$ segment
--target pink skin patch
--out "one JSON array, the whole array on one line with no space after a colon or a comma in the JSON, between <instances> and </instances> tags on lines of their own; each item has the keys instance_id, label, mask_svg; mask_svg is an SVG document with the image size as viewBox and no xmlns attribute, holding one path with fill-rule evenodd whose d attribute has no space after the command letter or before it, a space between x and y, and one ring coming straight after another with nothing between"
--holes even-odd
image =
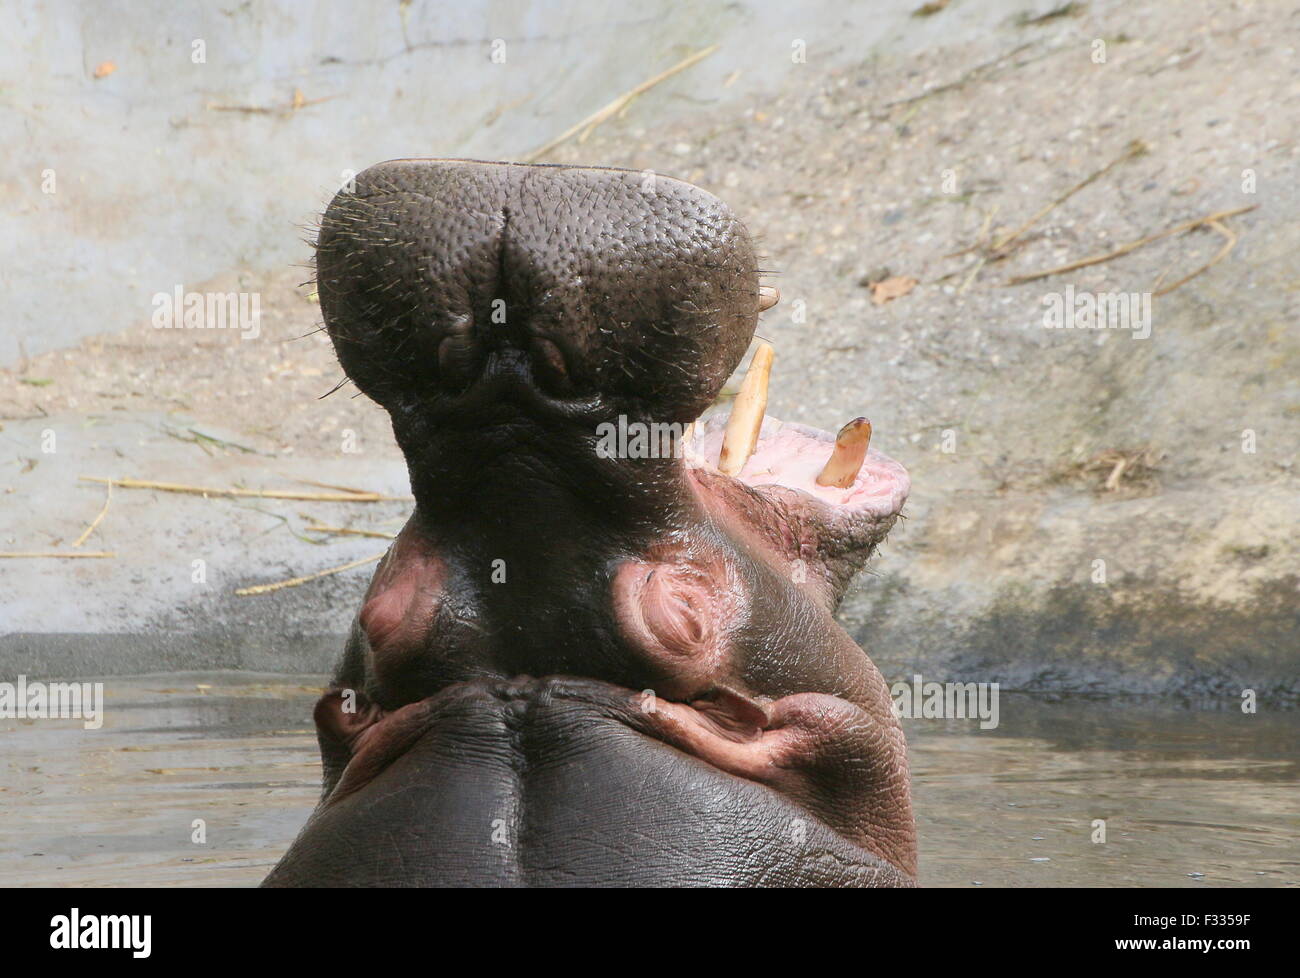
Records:
<instances>
[{"instance_id":1,"label":"pink skin patch","mask_svg":"<svg viewBox=\"0 0 1300 978\"><path fill-rule=\"evenodd\" d=\"M910 480L905 469L890 457L873 450L869 451L853 484L845 488L818 485L816 480L831 455L835 442L835 435L800 424L780 421L769 416L764 418L758 443L753 454L738 474L739 480L754 488L773 484L800 491L832 505L867 514L887 516L900 510L910 490ZM688 466L717 468L727 418L723 415L698 422L692 442L685 447Z\"/></svg>"},{"instance_id":2,"label":"pink skin patch","mask_svg":"<svg viewBox=\"0 0 1300 978\"><path fill-rule=\"evenodd\" d=\"M418 651L424 646L441 604L445 568L430 542L409 522L399 534L372 579L359 619L375 658L376 668L382 675L384 662L395 663Z\"/></svg>"}]
</instances>

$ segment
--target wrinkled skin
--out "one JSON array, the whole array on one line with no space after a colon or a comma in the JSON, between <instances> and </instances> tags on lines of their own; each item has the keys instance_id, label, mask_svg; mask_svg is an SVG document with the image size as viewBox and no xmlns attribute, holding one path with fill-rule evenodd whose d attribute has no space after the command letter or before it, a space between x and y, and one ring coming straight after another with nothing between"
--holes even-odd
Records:
<instances>
[{"instance_id":1,"label":"wrinkled skin","mask_svg":"<svg viewBox=\"0 0 1300 978\"><path fill-rule=\"evenodd\" d=\"M371 167L327 208L318 240L318 288L327 327L349 378L388 411L407 463L417 507L374 576L332 687L315 709L326 782L320 806L265 885L912 885L917 858L904 741L880 673L832 617L847 584L892 525L908 489L902 467L872 452L852 498L822 498L785 473L788 453L830 451L827 434L768 419L760 442L774 459L764 472L732 478L714 469L721 422L701 423L684 457L608 458L598 448L601 423L691 423L711 404L748 347L758 316L758 268L748 233L720 200L683 182L618 170L407 159Z\"/></svg>"}]
</instances>

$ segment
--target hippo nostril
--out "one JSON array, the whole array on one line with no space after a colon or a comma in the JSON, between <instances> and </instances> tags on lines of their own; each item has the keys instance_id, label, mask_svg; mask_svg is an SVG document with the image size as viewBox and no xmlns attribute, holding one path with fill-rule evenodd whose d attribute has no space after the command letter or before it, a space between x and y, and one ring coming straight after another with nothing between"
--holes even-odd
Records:
<instances>
[{"instance_id":1,"label":"hippo nostril","mask_svg":"<svg viewBox=\"0 0 1300 978\"><path fill-rule=\"evenodd\" d=\"M573 387L564 355L554 342L544 337L534 337L531 344L531 357L534 374L540 385L551 393L570 393Z\"/></svg>"},{"instance_id":2,"label":"hippo nostril","mask_svg":"<svg viewBox=\"0 0 1300 978\"><path fill-rule=\"evenodd\" d=\"M470 383L478 375L479 348L470 336L462 332L456 332L445 337L438 346L438 363L440 373L444 380L462 386Z\"/></svg>"}]
</instances>

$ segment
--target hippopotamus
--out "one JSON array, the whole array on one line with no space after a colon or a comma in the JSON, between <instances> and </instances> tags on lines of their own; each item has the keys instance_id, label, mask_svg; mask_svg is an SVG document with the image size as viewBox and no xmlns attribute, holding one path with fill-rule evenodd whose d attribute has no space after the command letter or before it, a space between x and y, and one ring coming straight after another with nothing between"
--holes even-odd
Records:
<instances>
[{"instance_id":1,"label":"hippopotamus","mask_svg":"<svg viewBox=\"0 0 1300 978\"><path fill-rule=\"evenodd\" d=\"M847 586L896 521L910 486L905 468L869 446L870 422L858 417L836 434L764 415L772 348L761 344L731 406L719 394L751 346L759 315L778 295L762 284L752 237L727 205L699 187L660 175L623 169L405 158L367 168L327 206L316 242L316 278L323 318L342 368L358 389L387 411L408 467L415 508L373 575L331 686L314 709L324 776L320 804L264 886L915 886L917 856L904 737L880 671L833 617Z\"/></svg>"}]
</instances>

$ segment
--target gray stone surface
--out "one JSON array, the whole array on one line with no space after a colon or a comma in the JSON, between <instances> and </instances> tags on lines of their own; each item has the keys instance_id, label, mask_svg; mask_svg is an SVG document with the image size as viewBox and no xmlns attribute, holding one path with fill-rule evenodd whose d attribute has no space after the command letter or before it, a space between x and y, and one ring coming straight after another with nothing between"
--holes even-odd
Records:
<instances>
[{"instance_id":1,"label":"gray stone surface","mask_svg":"<svg viewBox=\"0 0 1300 978\"><path fill-rule=\"evenodd\" d=\"M408 502L355 503L209 497L153 490L114 488L105 517L79 550L112 552L104 559L0 558L1 675L60 676L115 675L167 670L222 668L290 672L327 672L341 649L341 637L356 612L373 564L265 594L238 596L237 589L307 575L384 551L384 539L306 532L313 524L397 531L412 505ZM5 424L0 445L33 463L26 471L6 474L0 513L0 550L76 552L73 544L104 507L108 487L79 479L83 475L254 489L329 492L298 480L334 483L400 497L409 493L404 465L397 459L366 466L364 473L349 459L278 458L214 448L212 456L169 435L183 419L141 412L93 422L70 416ZM212 437L239 441L239 436L207 424L201 430Z\"/></svg>"},{"instance_id":2,"label":"gray stone surface","mask_svg":"<svg viewBox=\"0 0 1300 978\"><path fill-rule=\"evenodd\" d=\"M691 6L660 0L621 4L526 0L471 5L439 2L309 5L283 0L220 5L143 0L126 7L91 2L50 4L22 0L5 14L5 44L0 47L0 142L9 150L0 188L0 288L9 299L5 332L0 333L0 366L65 345L85 336L126 329L149 316L154 293L199 287L233 270L253 274L303 258L295 228L310 224L347 175L383 159L410 156L521 158L647 79L713 43L722 45L715 55L633 107L628 118L644 120L693 114L701 105L733 102L744 94L765 91L805 67L792 61L792 42L806 41L815 64L857 62L879 49L905 50L984 32L1023 6L1016 0L958 4L942 24L911 19L914 0L878 0L862 4L815 0L792 7L777 0ZM78 297L49 317L48 297L70 291ZM203 41L205 61L194 63L195 41ZM45 192L47 170L55 175L54 193ZM116 69L96 79L105 62Z\"/></svg>"}]
</instances>

